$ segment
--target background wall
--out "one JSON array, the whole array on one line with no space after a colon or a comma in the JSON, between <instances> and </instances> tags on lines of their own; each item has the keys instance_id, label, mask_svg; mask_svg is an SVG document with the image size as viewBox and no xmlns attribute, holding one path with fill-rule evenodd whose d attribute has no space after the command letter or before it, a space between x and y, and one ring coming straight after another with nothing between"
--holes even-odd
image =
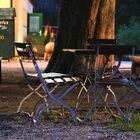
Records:
<instances>
[{"instance_id":1,"label":"background wall","mask_svg":"<svg viewBox=\"0 0 140 140\"><path fill-rule=\"evenodd\" d=\"M27 37L27 17L28 13L32 13L33 11L33 7L30 1L28 0L20 0L16 1L18 0L13 0L13 4L12 5L16 10L15 25L15 40L18 41L22 41L20 42L25 41L26 41Z\"/></svg>"}]
</instances>

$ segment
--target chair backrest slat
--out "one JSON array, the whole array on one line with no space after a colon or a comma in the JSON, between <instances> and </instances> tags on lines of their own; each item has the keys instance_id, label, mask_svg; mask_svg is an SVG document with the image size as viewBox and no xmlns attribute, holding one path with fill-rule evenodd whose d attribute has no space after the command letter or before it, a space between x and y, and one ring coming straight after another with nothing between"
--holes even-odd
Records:
<instances>
[{"instance_id":1,"label":"chair backrest slat","mask_svg":"<svg viewBox=\"0 0 140 140\"><path fill-rule=\"evenodd\" d=\"M134 51L135 54L135 50L138 48L136 46L132 45L100 45L95 47L97 50L99 46L99 54L103 54L110 55L112 54L117 55L132 55Z\"/></svg>"},{"instance_id":2,"label":"chair backrest slat","mask_svg":"<svg viewBox=\"0 0 140 140\"><path fill-rule=\"evenodd\" d=\"M18 54L20 63L22 69L23 75L24 73L24 77L27 83L29 82L26 69L25 70L24 65L22 61L24 58L24 61L26 57L27 59L31 57L34 58L35 58L33 54L33 53L30 52L31 47L32 49L31 43L27 43L15 42L15 46Z\"/></svg>"},{"instance_id":3,"label":"chair backrest slat","mask_svg":"<svg viewBox=\"0 0 140 140\"><path fill-rule=\"evenodd\" d=\"M18 51L18 55L21 56L26 57L30 57L30 54L26 51L27 52L22 51Z\"/></svg>"},{"instance_id":4,"label":"chair backrest slat","mask_svg":"<svg viewBox=\"0 0 140 140\"><path fill-rule=\"evenodd\" d=\"M16 49L18 53L19 56L26 57L30 57L30 53L29 53L27 45L31 47L31 43L25 43L15 42Z\"/></svg>"},{"instance_id":5,"label":"chair backrest slat","mask_svg":"<svg viewBox=\"0 0 140 140\"><path fill-rule=\"evenodd\" d=\"M102 44L116 44L116 39L101 39L89 38L88 41L88 43L93 45Z\"/></svg>"},{"instance_id":6,"label":"chair backrest slat","mask_svg":"<svg viewBox=\"0 0 140 140\"><path fill-rule=\"evenodd\" d=\"M96 47L94 46L103 45L116 45L116 39L101 39L89 38L88 41L87 47L88 49L92 49Z\"/></svg>"}]
</instances>

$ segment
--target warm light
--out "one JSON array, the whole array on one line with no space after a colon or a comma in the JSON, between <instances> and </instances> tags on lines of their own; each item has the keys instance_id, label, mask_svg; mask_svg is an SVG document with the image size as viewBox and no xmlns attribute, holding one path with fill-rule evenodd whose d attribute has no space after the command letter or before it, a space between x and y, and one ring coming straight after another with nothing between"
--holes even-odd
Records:
<instances>
[{"instance_id":1,"label":"warm light","mask_svg":"<svg viewBox=\"0 0 140 140\"><path fill-rule=\"evenodd\" d=\"M11 6L11 0L0 0L0 8L10 8Z\"/></svg>"}]
</instances>

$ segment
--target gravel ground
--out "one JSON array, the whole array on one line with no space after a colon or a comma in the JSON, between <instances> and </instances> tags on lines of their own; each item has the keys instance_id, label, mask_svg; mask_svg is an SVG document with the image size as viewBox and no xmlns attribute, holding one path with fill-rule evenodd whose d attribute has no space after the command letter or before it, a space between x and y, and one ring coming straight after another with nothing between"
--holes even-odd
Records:
<instances>
[{"instance_id":1,"label":"gravel ground","mask_svg":"<svg viewBox=\"0 0 140 140\"><path fill-rule=\"evenodd\" d=\"M21 67L19 61L16 60L16 61L13 60L9 62L7 60L3 60L1 65L2 73L2 82L17 83L22 83L24 82L24 78ZM27 71L28 72L35 72L35 70L32 63L31 64L31 60L28 61L27 59L24 63L23 61L23 64L25 68ZM48 63L49 62L45 62L44 60L39 60L37 61L39 66L42 71L44 71L44 70L46 67Z\"/></svg>"},{"instance_id":2,"label":"gravel ground","mask_svg":"<svg viewBox=\"0 0 140 140\"><path fill-rule=\"evenodd\" d=\"M86 125L76 124L70 123L70 121L63 121L59 123L46 122L38 125L39 126L34 126L32 119L30 119L27 115L15 116L15 114L9 114L3 115L1 112L0 117L0 140L107 140L105 139L112 140L140 140L140 135L135 132L124 132L118 129L114 129L108 128L101 124L101 122L99 123L85 124ZM6 86L8 90L8 88L5 82L17 82L21 83L23 80L23 76L20 67L19 62L6 62L2 63L2 78L4 82L4 84L0 84L1 88ZM39 62L42 69L43 70L46 66L46 62ZM26 66L29 70L33 70L30 67L30 63L27 63ZM7 100L6 94L1 93L2 96L3 94L4 99L6 98ZM0 100L1 104L4 104L5 100Z\"/></svg>"},{"instance_id":3,"label":"gravel ground","mask_svg":"<svg viewBox=\"0 0 140 140\"><path fill-rule=\"evenodd\" d=\"M138 134L134 132L123 132L118 129L114 129L108 128L96 123L97 124L87 124L83 125L79 124L76 125L67 121L67 122L56 123L56 124L49 122L44 123L37 126L34 126L32 120L28 117L26 115L22 115L22 117L20 117L20 120L18 117L14 117L15 115L11 117L7 115L1 115L0 118L0 140L108 140L139 140L140 138Z\"/></svg>"}]
</instances>

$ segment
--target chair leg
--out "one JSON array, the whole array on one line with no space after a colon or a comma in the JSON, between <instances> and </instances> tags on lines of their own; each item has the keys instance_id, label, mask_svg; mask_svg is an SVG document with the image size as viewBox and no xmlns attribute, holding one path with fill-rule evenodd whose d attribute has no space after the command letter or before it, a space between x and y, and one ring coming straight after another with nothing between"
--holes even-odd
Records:
<instances>
[{"instance_id":1,"label":"chair leg","mask_svg":"<svg viewBox=\"0 0 140 140\"><path fill-rule=\"evenodd\" d=\"M95 86L90 86L92 87L89 87L86 93L86 95L85 93L79 101L78 103L77 101L76 111L78 111L80 107L80 106L87 97L88 95L89 97L91 93L95 90Z\"/></svg>"},{"instance_id":2,"label":"chair leg","mask_svg":"<svg viewBox=\"0 0 140 140\"><path fill-rule=\"evenodd\" d=\"M18 107L17 112L18 113L19 113L22 105L24 101L28 98L33 94L35 93L33 92L30 93L22 99Z\"/></svg>"},{"instance_id":3,"label":"chair leg","mask_svg":"<svg viewBox=\"0 0 140 140\"><path fill-rule=\"evenodd\" d=\"M91 114L91 113L95 111L96 107L97 104L100 99L101 99L102 93L104 89L105 88L102 88L99 93L99 95L97 90L97 94L98 94L96 98L93 102L91 107L84 118L82 122L83 123L85 123Z\"/></svg>"},{"instance_id":4,"label":"chair leg","mask_svg":"<svg viewBox=\"0 0 140 140\"><path fill-rule=\"evenodd\" d=\"M62 99L69 93L71 93L69 92L77 86L77 83L70 87L64 94L61 94L61 96L57 98L53 97L55 98L55 100L51 98L49 99L52 100L52 103L47 106L46 107L46 102L45 102L38 107L36 113L34 117L34 121L37 125L39 121L42 114L42 113L46 111L46 109L48 109L55 105L55 103L59 103L61 105L65 108L69 110L72 117L75 122L76 120L77 116L75 111L69 106L62 101L61 99ZM47 103L49 101L48 99Z\"/></svg>"},{"instance_id":5,"label":"chair leg","mask_svg":"<svg viewBox=\"0 0 140 140\"><path fill-rule=\"evenodd\" d=\"M102 99L105 104L105 109L109 109L108 110L111 114L113 117L114 115L107 102L107 101L109 94L110 93L106 93L105 98L102 97Z\"/></svg>"},{"instance_id":6,"label":"chair leg","mask_svg":"<svg viewBox=\"0 0 140 140\"><path fill-rule=\"evenodd\" d=\"M130 86L132 86L136 93L140 95L140 88L138 87L137 86L132 80L130 83Z\"/></svg>"},{"instance_id":7,"label":"chair leg","mask_svg":"<svg viewBox=\"0 0 140 140\"><path fill-rule=\"evenodd\" d=\"M44 97L44 98L39 99L36 103L34 107L33 106L33 111L31 112L35 113L37 109L37 105L38 107L39 105L43 100L45 101L44 104L46 103L46 107L47 105L48 107L49 99L48 100L46 98L48 97L47 93ZM57 88L59 85L58 83L56 86L55 84L55 88L54 86L50 91L50 93L52 93L53 95L53 93ZM65 89L64 87L61 91L61 93L63 93ZM47 100L45 100L43 99L45 98ZM46 110L49 111L49 110L50 109ZM44 92L45 92L45 91L44 90ZM32 114L32 116L33 116L33 115Z\"/></svg>"},{"instance_id":8,"label":"chair leg","mask_svg":"<svg viewBox=\"0 0 140 140\"><path fill-rule=\"evenodd\" d=\"M117 102L116 96L114 92L111 88L111 86L107 86L108 91L110 92L112 96L111 95L112 99L112 100L114 103L118 113L123 117L126 122L127 119L125 115L121 109Z\"/></svg>"},{"instance_id":9,"label":"chair leg","mask_svg":"<svg viewBox=\"0 0 140 140\"><path fill-rule=\"evenodd\" d=\"M84 83L80 82L81 86L82 86L79 92L77 98L76 107L77 109L79 99L80 99L81 94L84 89L86 93L88 91L86 87L85 86L87 82L88 78L87 76L85 80ZM89 96L88 95L88 97L89 97ZM88 99L88 101L89 101L89 100Z\"/></svg>"},{"instance_id":10,"label":"chair leg","mask_svg":"<svg viewBox=\"0 0 140 140\"><path fill-rule=\"evenodd\" d=\"M105 109L109 109L108 110L112 116L116 116L111 109L108 103L107 104L107 100L110 94L109 94L110 92L108 93L106 93L105 98L102 98L102 99L105 104ZM111 95L114 97L111 99L114 100L114 98L116 103L116 96L115 97L113 92L113 96L112 94L111 92Z\"/></svg>"},{"instance_id":11,"label":"chair leg","mask_svg":"<svg viewBox=\"0 0 140 140\"><path fill-rule=\"evenodd\" d=\"M39 93L38 90L43 86L41 84L39 85L35 88L34 88L29 84L28 83L29 90L30 88L32 92L33 90L35 94L36 93L39 97L44 98L44 96Z\"/></svg>"},{"instance_id":12,"label":"chair leg","mask_svg":"<svg viewBox=\"0 0 140 140\"><path fill-rule=\"evenodd\" d=\"M46 97L45 99L44 96L40 94L37 90L38 90L43 86L41 84L36 87L35 89L31 87L33 86L29 85L31 84L27 84L28 88L32 91L22 99L18 107L17 112L18 114L20 112L22 105L24 102L26 100L31 96L34 94L37 94L38 96L46 101ZM32 117L34 114L33 110L30 115Z\"/></svg>"}]
</instances>

